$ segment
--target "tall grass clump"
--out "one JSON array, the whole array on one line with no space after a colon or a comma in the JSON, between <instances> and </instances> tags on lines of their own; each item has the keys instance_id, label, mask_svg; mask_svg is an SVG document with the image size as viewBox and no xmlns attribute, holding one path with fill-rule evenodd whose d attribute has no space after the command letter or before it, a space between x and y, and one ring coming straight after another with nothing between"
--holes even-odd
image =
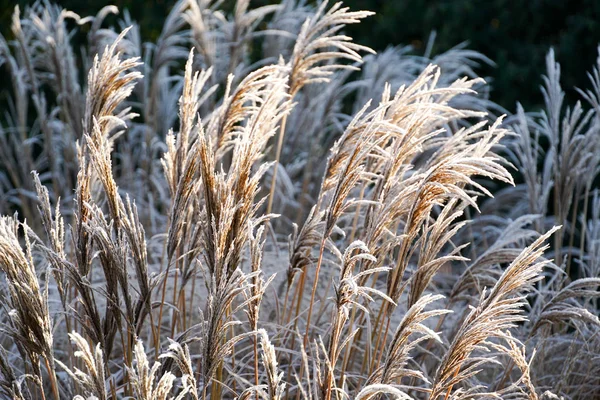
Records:
<instances>
[{"instance_id":1,"label":"tall grass clump","mask_svg":"<svg viewBox=\"0 0 600 400\"><path fill-rule=\"evenodd\" d=\"M145 43L127 11L108 6L86 18L45 1L14 11L9 38L0 37L0 67L12 84L3 96L0 127L0 222L0 397L8 399L349 399L597 398L600 394L600 321L597 316L600 279L600 203L596 180L600 163L600 59L590 74L590 89L578 89L583 101L565 105L559 65L549 51L542 89L545 110L534 114L517 105L514 115L493 103L476 66L493 61L461 45L437 56L399 47L377 54L343 34L344 27L370 17L370 11L351 11L340 3L287 1L252 9L248 0L237 0L230 11L217 0L180 0L173 6L155 43ZM114 26L104 21L109 14L118 14ZM86 43L83 51L73 48L75 40Z\"/></svg>"}]
</instances>

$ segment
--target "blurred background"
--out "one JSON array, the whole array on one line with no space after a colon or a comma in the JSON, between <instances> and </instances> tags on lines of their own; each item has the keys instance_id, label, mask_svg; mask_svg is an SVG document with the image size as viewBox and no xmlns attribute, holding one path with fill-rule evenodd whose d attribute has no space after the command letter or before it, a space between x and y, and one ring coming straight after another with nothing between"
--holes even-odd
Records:
<instances>
[{"instance_id":1,"label":"blurred background","mask_svg":"<svg viewBox=\"0 0 600 400\"><path fill-rule=\"evenodd\" d=\"M562 83L569 102L579 98L574 88L588 86L587 76L597 57L597 47L600 42L600 0L376 0L343 0L352 10L364 9L373 11L377 14L358 25L349 26L346 32L360 43L381 51L390 45L411 45L415 54L423 54L432 31L436 31L433 55L466 41L469 48L481 52L495 62L495 66L485 65L479 69L479 74L490 78L493 100L511 112L515 112L515 104L518 100L529 110L538 109L542 102L540 90L541 76L545 71L544 57L551 46L555 49L556 57L562 68ZM175 1L167 0L59 0L58 4L83 16L93 15L106 4L113 3L121 10L128 8L133 20L139 22L143 39L153 40L159 35L164 19ZM0 0L0 33L10 38L10 17L16 4L23 7L32 1ZM251 7L277 2L265 0L251 0ZM224 9L233 10L234 0L225 0Z\"/></svg>"}]
</instances>

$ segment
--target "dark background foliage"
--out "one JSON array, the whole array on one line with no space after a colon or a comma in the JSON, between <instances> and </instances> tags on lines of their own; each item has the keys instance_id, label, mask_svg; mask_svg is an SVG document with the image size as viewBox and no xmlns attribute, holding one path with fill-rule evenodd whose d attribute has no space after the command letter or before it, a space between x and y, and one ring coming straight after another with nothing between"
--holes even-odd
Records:
<instances>
[{"instance_id":1,"label":"dark background foliage","mask_svg":"<svg viewBox=\"0 0 600 400\"><path fill-rule=\"evenodd\" d=\"M469 49L480 51L495 62L496 66L482 66L480 73L491 78L492 99L510 111L515 111L515 102L519 101L528 109L536 108L542 101L539 87L544 69L544 58L549 48L554 46L557 60L561 63L563 75L562 82L569 100L579 98L573 87L587 87L587 73L595 62L600 35L600 1L596 0L430 0L345 0L344 3L354 9L366 9L375 11L376 15L358 25L348 27L347 32L359 42L380 51L391 45L412 45L416 54L423 54L430 32L437 31L434 53L446 50L464 41L469 41ZM128 9L133 19L139 23L145 39L152 40L158 36L166 15L174 2L173 0L60 0L61 5L83 16L95 14L101 7L109 3L117 5L120 10ZM10 36L10 18L15 4L15 0L0 0L0 33ZM257 6L272 2L267 0L251 0L251 6ZM224 7L231 9L234 0L226 0ZM22 7L31 2L19 0L18 4Z\"/></svg>"}]
</instances>

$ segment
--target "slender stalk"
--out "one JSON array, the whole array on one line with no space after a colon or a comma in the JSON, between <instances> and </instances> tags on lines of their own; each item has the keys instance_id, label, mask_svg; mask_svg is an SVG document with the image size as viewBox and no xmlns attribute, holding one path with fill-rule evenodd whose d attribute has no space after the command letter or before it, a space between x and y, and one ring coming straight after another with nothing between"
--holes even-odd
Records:
<instances>
[{"instance_id":1,"label":"slender stalk","mask_svg":"<svg viewBox=\"0 0 600 400\"><path fill-rule=\"evenodd\" d=\"M294 333L297 328L298 318L302 301L303 289L305 282L306 270L302 271L300 281L296 287L294 294L294 298L298 299L296 306L296 309L294 321L294 327L291 334L292 336L291 343L288 349L294 349L296 336ZM291 361L288 365L287 374L288 378L292 376L291 372L292 366ZM289 324L291 321L292 312L291 311L289 317L287 324ZM285 343L287 339L287 335L286 335L283 342ZM289 392L289 387L287 392L286 390L286 399ZM300 375L300 380L302 375Z\"/></svg>"},{"instance_id":2,"label":"slender stalk","mask_svg":"<svg viewBox=\"0 0 600 400\"><path fill-rule=\"evenodd\" d=\"M161 304L159 308L159 317L156 325L152 324L153 326L153 336L154 340L155 354L160 354L159 348L160 344L161 324L164 301L166 297L166 283L170 269L170 265L171 261L169 257L166 265L166 269L162 284ZM166 253L167 241L164 240L161 255L160 272L162 275L163 269L163 262L165 258ZM170 216L167 222L167 226L171 225L170 224Z\"/></svg>"},{"instance_id":3,"label":"slender stalk","mask_svg":"<svg viewBox=\"0 0 600 400\"><path fill-rule=\"evenodd\" d=\"M254 357L254 375L255 385L258 386L259 384L259 376L258 372L259 368L258 353L258 335L256 332L254 335L253 345ZM259 394L257 391L256 395L256 399L259 400Z\"/></svg>"},{"instance_id":4,"label":"slender stalk","mask_svg":"<svg viewBox=\"0 0 600 400\"><path fill-rule=\"evenodd\" d=\"M355 360L355 354L350 350L354 347L354 343L359 343L363 333L362 328L354 337L351 342L347 347L345 356L342 367L342 377L348 368L348 367L352 368L354 364ZM357 308L353 306L351 319L349 324L350 328L355 325L355 320L357 313ZM379 272L372 275L371 289L374 289L378 280ZM364 319L368 317L368 314L360 314L360 318L357 323L359 327L364 323ZM365 349L365 355L363 358L363 362L362 367L363 369L366 361L367 348Z\"/></svg>"},{"instance_id":5,"label":"slender stalk","mask_svg":"<svg viewBox=\"0 0 600 400\"><path fill-rule=\"evenodd\" d=\"M298 316L299 316L304 292L303 288L304 288L306 280L306 271L303 271L300 281L296 288L294 295L294 298L297 298L297 301L294 322L294 326L293 331L297 330ZM291 348L294 349L295 340L296 336L292 334L292 339ZM291 312L288 321L288 325L291 321Z\"/></svg>"},{"instance_id":6,"label":"slender stalk","mask_svg":"<svg viewBox=\"0 0 600 400\"><path fill-rule=\"evenodd\" d=\"M286 288L286 292L282 312L280 313L281 317L281 321L280 323L282 326L286 324L287 308L288 304L289 298L290 289L291 285L287 285Z\"/></svg>"},{"instance_id":7,"label":"slender stalk","mask_svg":"<svg viewBox=\"0 0 600 400\"><path fill-rule=\"evenodd\" d=\"M451 391L454 385L455 384L451 383L448 388L445 395L444 400L448 400L449 397L451 393ZM458 374L460 371L460 367L461 366L457 367L455 372L453 376L455 378Z\"/></svg>"},{"instance_id":8,"label":"slender stalk","mask_svg":"<svg viewBox=\"0 0 600 400\"><path fill-rule=\"evenodd\" d=\"M276 154L274 168L271 183L268 203L267 207L266 214L270 214L272 210L275 189L278 169L278 167L282 150L285 131L287 119L287 115L282 119L278 136L278 141L276 150Z\"/></svg>"},{"instance_id":9,"label":"slender stalk","mask_svg":"<svg viewBox=\"0 0 600 400\"><path fill-rule=\"evenodd\" d=\"M374 364L374 360L377 358L377 354L382 335L381 329L375 329L372 335L378 335L375 337L373 337L375 340L374 352L373 352L371 361L369 365L369 369L371 370ZM381 321L381 320L385 313L387 308L384 304L380 310L376 319L375 326L378 327ZM361 368L361 375L364 374L367 363L367 357L365 356L362 363Z\"/></svg>"},{"instance_id":10,"label":"slender stalk","mask_svg":"<svg viewBox=\"0 0 600 400\"><path fill-rule=\"evenodd\" d=\"M571 221L571 228L569 240L568 254L566 270L567 275L569 277L572 258L572 249L574 242L575 228L577 220L577 216L578 206L580 198L580 190L576 190L575 200L574 203Z\"/></svg>"},{"instance_id":11,"label":"slender stalk","mask_svg":"<svg viewBox=\"0 0 600 400\"><path fill-rule=\"evenodd\" d=\"M193 311L193 302L195 293L196 279L196 265L194 262L194 270L192 273L193 277L192 282L192 286L191 291L189 297L189 304L188 309L190 310L189 314L189 318L188 325L191 326L191 322Z\"/></svg>"},{"instance_id":12,"label":"slender stalk","mask_svg":"<svg viewBox=\"0 0 600 400\"><path fill-rule=\"evenodd\" d=\"M50 365L48 358L44 357L45 364L50 380L50 382L54 398L57 400L60 400L60 396L57 384L57 380L54 368Z\"/></svg>"},{"instance_id":13,"label":"slender stalk","mask_svg":"<svg viewBox=\"0 0 600 400\"><path fill-rule=\"evenodd\" d=\"M324 234L319 248L319 255L315 272L315 276L313 285L311 293L311 298L308 311L306 325L306 329L303 338L303 342L304 348L308 348L310 329L310 323L316 292L320 270L322 264L323 258L326 239ZM298 380L301 382L303 376L304 368L304 364L303 363L300 371ZM300 391L298 391L297 399L300 395Z\"/></svg>"},{"instance_id":14,"label":"slender stalk","mask_svg":"<svg viewBox=\"0 0 600 400\"><path fill-rule=\"evenodd\" d=\"M342 380L346 373L350 359L350 356L352 352L351 350L354 344L356 336L361 335L362 331L361 329L350 342L347 346L344 355L342 362L340 377L340 385L342 384ZM352 306L352 311L349 324L349 330L352 331L357 313L357 308Z\"/></svg>"},{"instance_id":15,"label":"slender stalk","mask_svg":"<svg viewBox=\"0 0 600 400\"><path fill-rule=\"evenodd\" d=\"M310 330L310 324L313 307L317 289L320 271L323 259L326 240L326 236L323 236L320 246L318 259L315 272L315 276L313 285L311 295L307 317L306 326L306 330L304 336L304 343L305 349L308 345L309 336Z\"/></svg>"},{"instance_id":16,"label":"slender stalk","mask_svg":"<svg viewBox=\"0 0 600 400\"><path fill-rule=\"evenodd\" d=\"M174 280L173 289L173 305L176 306L178 305L177 299L177 295L179 291L177 290L178 284L178 272L179 268L175 268ZM173 319L171 325L171 337L173 337L175 333L175 328L180 317L181 312L182 311L177 308L176 308L173 313Z\"/></svg>"},{"instance_id":17,"label":"slender stalk","mask_svg":"<svg viewBox=\"0 0 600 400\"><path fill-rule=\"evenodd\" d=\"M170 270L171 263L172 262L168 261L165 274L162 285L161 302L159 310L158 318L156 324L157 332L156 337L157 341L155 344L156 350L156 354L159 354L160 339L161 331L162 319L164 303L166 298L166 289L168 277Z\"/></svg>"}]
</instances>

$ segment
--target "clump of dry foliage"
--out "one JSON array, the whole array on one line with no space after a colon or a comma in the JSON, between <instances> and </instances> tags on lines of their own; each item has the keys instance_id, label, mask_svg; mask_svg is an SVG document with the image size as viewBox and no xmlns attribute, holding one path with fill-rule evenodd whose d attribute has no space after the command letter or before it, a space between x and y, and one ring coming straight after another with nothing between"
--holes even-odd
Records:
<instances>
[{"instance_id":1,"label":"clump of dry foliage","mask_svg":"<svg viewBox=\"0 0 600 400\"><path fill-rule=\"evenodd\" d=\"M358 23L371 14L324 1L315 6L301 0L283 0L281 4L251 8L248 0L237 0L233 13L222 11L218 0L180 0L173 8L156 43L143 43L137 26L124 10L109 27L104 18L121 11L110 5L88 18L43 1L13 13L11 40L0 37L0 66L12 84L0 121L0 212L11 215L0 218L0 397L8 399L367 399L600 398L600 322L597 316L600 273L600 198L594 184L600 165L600 61L590 74L590 88L580 90L583 103L564 105L559 66L549 52L543 88L545 111L510 115L488 99L485 82L474 73L478 64L492 61L461 46L442 54L417 56L407 48L391 48L378 55L343 34L344 25ZM82 50L74 46L75 37L87 43Z\"/></svg>"}]
</instances>

